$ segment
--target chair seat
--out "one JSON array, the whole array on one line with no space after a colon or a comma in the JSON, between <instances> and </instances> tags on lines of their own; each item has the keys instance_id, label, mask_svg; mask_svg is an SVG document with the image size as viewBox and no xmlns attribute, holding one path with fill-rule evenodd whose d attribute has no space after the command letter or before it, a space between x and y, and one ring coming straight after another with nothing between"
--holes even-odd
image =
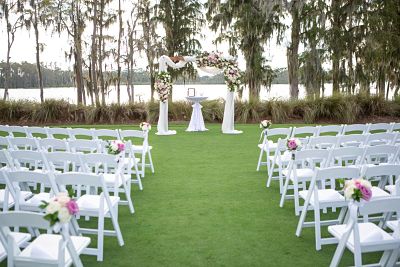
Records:
<instances>
[{"instance_id":1,"label":"chair seat","mask_svg":"<svg viewBox=\"0 0 400 267\"><path fill-rule=\"evenodd\" d=\"M11 235L14 239L18 247L20 247L22 246L31 239L31 235L26 233L12 232L11 231ZM4 248L0 242L0 263L6 256L6 252Z\"/></svg>"},{"instance_id":2,"label":"chair seat","mask_svg":"<svg viewBox=\"0 0 400 267\"><path fill-rule=\"evenodd\" d=\"M386 187L385 185L385 190L387 190L391 195L395 195L396 193L396 186L394 185L387 185Z\"/></svg>"},{"instance_id":3,"label":"chair seat","mask_svg":"<svg viewBox=\"0 0 400 267\"><path fill-rule=\"evenodd\" d=\"M25 201L24 205L38 207L42 202L43 201L49 202L51 198L51 197L50 193L43 192L41 193L35 194L29 199Z\"/></svg>"},{"instance_id":4,"label":"chair seat","mask_svg":"<svg viewBox=\"0 0 400 267\"><path fill-rule=\"evenodd\" d=\"M386 222L386 225L393 231L395 231L398 226L398 222L396 221L390 221Z\"/></svg>"},{"instance_id":5,"label":"chair seat","mask_svg":"<svg viewBox=\"0 0 400 267\"><path fill-rule=\"evenodd\" d=\"M301 180L307 179L311 179L313 177L314 173L315 172L311 169L307 168L298 168L300 169L296 169L298 179ZM289 170L285 169L287 170L283 170L282 173L285 176L287 176L289 172ZM290 178L292 180L294 180L294 177L293 172Z\"/></svg>"},{"instance_id":6,"label":"chair seat","mask_svg":"<svg viewBox=\"0 0 400 267\"><path fill-rule=\"evenodd\" d=\"M98 211L100 206L100 195L87 195L87 194L78 198L77 203L79 207L80 213L82 213L86 211L92 212L94 211ZM119 203L120 198L115 196L110 196L111 204L113 207ZM106 214L109 210L107 203L106 203L104 199L104 213Z\"/></svg>"},{"instance_id":7,"label":"chair seat","mask_svg":"<svg viewBox=\"0 0 400 267\"><path fill-rule=\"evenodd\" d=\"M324 204L329 203L336 204L333 206L337 206L338 202L344 205L347 205L344 197L340 193L333 189L319 189L318 192L319 203ZM299 192L299 196L305 200L307 198L308 190L303 190ZM310 204L314 206L314 193L313 193L310 200Z\"/></svg>"},{"instance_id":8,"label":"chair seat","mask_svg":"<svg viewBox=\"0 0 400 267\"><path fill-rule=\"evenodd\" d=\"M388 241L393 241L394 239L392 236L373 223L368 222L366 223L359 223L360 241L361 246L365 246L371 243L377 242ZM346 225L333 225L328 227L328 230L330 234L339 239L343 236L346 230ZM353 233L351 233L347 242L348 249L354 250L354 240Z\"/></svg>"},{"instance_id":9,"label":"chair seat","mask_svg":"<svg viewBox=\"0 0 400 267\"><path fill-rule=\"evenodd\" d=\"M272 149L272 151L276 150L277 146L277 143L275 143L269 140L268 143L268 147L271 152ZM258 147L263 150L266 151L266 148L263 148L263 144L258 144Z\"/></svg>"},{"instance_id":10,"label":"chair seat","mask_svg":"<svg viewBox=\"0 0 400 267\"><path fill-rule=\"evenodd\" d=\"M21 191L21 201L19 202L22 202L31 197L32 195L33 194L29 191ZM5 195L5 191L6 190L2 189L0 191L0 206L2 209L3 202L4 204ZM11 194L9 194L8 197L8 206L10 207L14 205L15 203L13 198Z\"/></svg>"},{"instance_id":11,"label":"chair seat","mask_svg":"<svg viewBox=\"0 0 400 267\"><path fill-rule=\"evenodd\" d=\"M59 242L63 239L61 235L47 234L43 234L38 237L25 248L19 255L19 257L33 258L40 259L45 259L57 261L58 257ZM78 255L89 245L90 241L90 237L76 236L71 236L71 240L73 245L76 250ZM71 257L66 247L65 252L65 264L69 265L72 261Z\"/></svg>"},{"instance_id":12,"label":"chair seat","mask_svg":"<svg viewBox=\"0 0 400 267\"><path fill-rule=\"evenodd\" d=\"M372 194L372 199L382 197L387 197L391 195L382 189L378 187L374 186L371 188Z\"/></svg>"}]
</instances>

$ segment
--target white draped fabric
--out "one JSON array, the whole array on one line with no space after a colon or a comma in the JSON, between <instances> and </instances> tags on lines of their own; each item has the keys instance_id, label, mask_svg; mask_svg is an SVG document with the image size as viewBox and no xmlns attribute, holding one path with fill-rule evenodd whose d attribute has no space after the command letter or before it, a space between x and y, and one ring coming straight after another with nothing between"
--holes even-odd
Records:
<instances>
[{"instance_id":1,"label":"white draped fabric","mask_svg":"<svg viewBox=\"0 0 400 267\"><path fill-rule=\"evenodd\" d=\"M200 102L208 98L206 97L187 97L188 100L193 102L194 104L192 105L193 109L190 122L188 127L186 131L206 131L209 130L205 128L204 119L201 111L202 107L200 103Z\"/></svg>"},{"instance_id":2,"label":"white draped fabric","mask_svg":"<svg viewBox=\"0 0 400 267\"><path fill-rule=\"evenodd\" d=\"M234 92L228 91L226 100L225 105L224 115L222 127L222 132L226 134L238 134L243 132L234 130ZM168 101L164 102L160 101L160 106L159 117L157 127L158 132L155 134L160 135L171 135L176 134L176 131L168 130ZM167 56L164 55L159 58L159 72L167 72L168 66L174 69L178 69L183 67L189 62L196 62L196 57L190 56L184 56L184 61L180 61L177 63L175 63ZM214 76L222 72L223 70L211 67L197 67L200 71L206 74ZM200 116L201 114L201 110L200 108Z\"/></svg>"}]
</instances>

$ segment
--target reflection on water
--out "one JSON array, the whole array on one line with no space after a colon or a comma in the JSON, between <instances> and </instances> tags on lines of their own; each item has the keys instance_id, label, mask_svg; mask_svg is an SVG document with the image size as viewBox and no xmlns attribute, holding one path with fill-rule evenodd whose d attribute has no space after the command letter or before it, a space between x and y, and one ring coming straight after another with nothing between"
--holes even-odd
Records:
<instances>
[{"instance_id":1,"label":"reflection on water","mask_svg":"<svg viewBox=\"0 0 400 267\"><path fill-rule=\"evenodd\" d=\"M196 95L201 96L208 96L208 99L214 99L225 98L227 89L226 85L220 84L213 85L199 84L193 85L174 85L173 94L173 101L185 100L189 88L195 88ZM71 87L66 87L62 88L48 88L44 90L44 95L45 99L64 99L72 103L76 103L76 89ZM267 100L275 98L285 99L289 98L289 84L274 84L268 92L264 87L260 93L260 100ZM9 92L10 99L15 100L26 99L40 102L39 89L10 89ZM135 101L143 101L145 102L150 100L150 85L138 85L134 87ZM107 103L112 103L117 102L117 97L116 90L112 90L107 97ZM126 86L121 86L121 102L124 103L128 101L128 95L126 90ZM325 84L325 96L330 96L332 93L332 84ZM303 86L300 86L300 91L299 95L301 99L305 97L305 91ZM248 89L245 89L243 93L243 99L248 100ZM3 96L4 89L0 89L0 96Z\"/></svg>"}]
</instances>

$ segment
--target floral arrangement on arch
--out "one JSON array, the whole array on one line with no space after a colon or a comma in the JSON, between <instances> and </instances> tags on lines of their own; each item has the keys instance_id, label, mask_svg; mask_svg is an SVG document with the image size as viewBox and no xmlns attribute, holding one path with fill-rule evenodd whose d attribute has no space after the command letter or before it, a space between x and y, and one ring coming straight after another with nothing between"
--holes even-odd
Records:
<instances>
[{"instance_id":1,"label":"floral arrangement on arch","mask_svg":"<svg viewBox=\"0 0 400 267\"><path fill-rule=\"evenodd\" d=\"M165 102L168 100L168 97L173 86L171 76L168 72L162 71L164 72L161 72L156 75L155 84L155 89L159 95L160 101Z\"/></svg>"},{"instance_id":2,"label":"floral arrangement on arch","mask_svg":"<svg viewBox=\"0 0 400 267\"><path fill-rule=\"evenodd\" d=\"M230 91L234 91L240 88L241 82L241 74L236 61L233 59L229 59L222 56L222 53L218 52L204 52L198 55L196 59L196 63L198 67L212 67L222 69L224 73L225 82L228 87Z\"/></svg>"}]
</instances>

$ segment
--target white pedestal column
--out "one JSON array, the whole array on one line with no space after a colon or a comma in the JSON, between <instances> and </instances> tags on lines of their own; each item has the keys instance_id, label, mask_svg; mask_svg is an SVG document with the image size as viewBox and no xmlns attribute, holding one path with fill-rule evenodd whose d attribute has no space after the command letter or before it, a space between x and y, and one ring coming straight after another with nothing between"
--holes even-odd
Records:
<instances>
[{"instance_id":1,"label":"white pedestal column","mask_svg":"<svg viewBox=\"0 0 400 267\"><path fill-rule=\"evenodd\" d=\"M222 132L225 134L240 134L243 132L234 129L234 92L231 92L228 88L227 93L227 95L225 105L223 121L222 126Z\"/></svg>"},{"instance_id":2,"label":"white pedestal column","mask_svg":"<svg viewBox=\"0 0 400 267\"><path fill-rule=\"evenodd\" d=\"M157 127L158 132L155 134L160 135L172 135L176 134L176 131L172 130L168 130L168 100L164 102L160 101L159 116Z\"/></svg>"}]
</instances>

